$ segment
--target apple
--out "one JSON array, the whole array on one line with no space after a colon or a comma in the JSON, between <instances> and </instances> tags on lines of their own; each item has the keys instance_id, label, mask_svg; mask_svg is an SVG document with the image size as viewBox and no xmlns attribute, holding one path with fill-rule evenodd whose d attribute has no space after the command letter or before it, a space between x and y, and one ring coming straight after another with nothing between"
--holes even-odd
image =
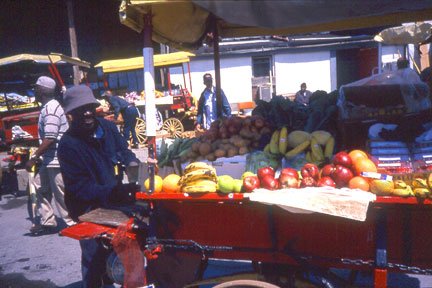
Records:
<instances>
[{"instance_id":1,"label":"apple","mask_svg":"<svg viewBox=\"0 0 432 288\"><path fill-rule=\"evenodd\" d=\"M247 171L243 173L241 177L241 180L244 180L245 177L250 176L256 176L253 172Z\"/></svg>"},{"instance_id":2,"label":"apple","mask_svg":"<svg viewBox=\"0 0 432 288\"><path fill-rule=\"evenodd\" d=\"M264 176L270 175L271 176L274 178L275 174L275 172L273 168L268 166L259 169L257 175L261 182L263 180Z\"/></svg>"},{"instance_id":3,"label":"apple","mask_svg":"<svg viewBox=\"0 0 432 288\"><path fill-rule=\"evenodd\" d=\"M261 186L264 188L271 190L277 189L278 187L278 181L271 175L265 175L261 180Z\"/></svg>"},{"instance_id":4,"label":"apple","mask_svg":"<svg viewBox=\"0 0 432 288\"><path fill-rule=\"evenodd\" d=\"M317 181L317 186L320 187L336 187L336 184L334 180L329 176L325 176L321 178Z\"/></svg>"},{"instance_id":5,"label":"apple","mask_svg":"<svg viewBox=\"0 0 432 288\"><path fill-rule=\"evenodd\" d=\"M246 176L243 180L243 187L244 191L248 192L252 192L255 189L260 187L260 181L258 177L256 176Z\"/></svg>"},{"instance_id":6,"label":"apple","mask_svg":"<svg viewBox=\"0 0 432 288\"><path fill-rule=\"evenodd\" d=\"M317 180L319 176L319 168L314 164L308 163L304 165L303 166L301 169L301 174L303 178L307 177L311 177Z\"/></svg>"},{"instance_id":7,"label":"apple","mask_svg":"<svg viewBox=\"0 0 432 288\"><path fill-rule=\"evenodd\" d=\"M321 179L322 177L331 176L336 168L334 164L328 164L326 165L321 169L320 174Z\"/></svg>"},{"instance_id":8,"label":"apple","mask_svg":"<svg viewBox=\"0 0 432 288\"><path fill-rule=\"evenodd\" d=\"M238 179L234 179L233 192L237 193L241 193L242 192L243 182L242 180Z\"/></svg>"},{"instance_id":9,"label":"apple","mask_svg":"<svg viewBox=\"0 0 432 288\"><path fill-rule=\"evenodd\" d=\"M304 176L300 183L300 187L303 188L310 187L314 187L316 186L316 182L315 178L308 176L305 177Z\"/></svg>"},{"instance_id":10,"label":"apple","mask_svg":"<svg viewBox=\"0 0 432 288\"><path fill-rule=\"evenodd\" d=\"M298 179L295 177L291 175L285 174L281 174L278 179L279 184L280 188L298 188L300 183Z\"/></svg>"},{"instance_id":11,"label":"apple","mask_svg":"<svg viewBox=\"0 0 432 288\"><path fill-rule=\"evenodd\" d=\"M340 165L336 165L336 169L335 170L331 176L332 179L336 182L336 186L339 188L347 186L348 183L350 179L354 177L353 173L351 170L344 166Z\"/></svg>"},{"instance_id":12,"label":"apple","mask_svg":"<svg viewBox=\"0 0 432 288\"><path fill-rule=\"evenodd\" d=\"M218 183L219 191L223 193L229 193L233 192L234 186L234 180L231 176L227 175L223 175L218 177Z\"/></svg>"},{"instance_id":13,"label":"apple","mask_svg":"<svg viewBox=\"0 0 432 288\"><path fill-rule=\"evenodd\" d=\"M336 154L333 159L333 163L336 165L341 165L347 168L351 168L353 163L351 157L345 152L341 151Z\"/></svg>"},{"instance_id":14,"label":"apple","mask_svg":"<svg viewBox=\"0 0 432 288\"><path fill-rule=\"evenodd\" d=\"M297 170L290 168L283 168L280 173L280 175L290 175L294 177L298 180L299 180L299 176Z\"/></svg>"}]
</instances>

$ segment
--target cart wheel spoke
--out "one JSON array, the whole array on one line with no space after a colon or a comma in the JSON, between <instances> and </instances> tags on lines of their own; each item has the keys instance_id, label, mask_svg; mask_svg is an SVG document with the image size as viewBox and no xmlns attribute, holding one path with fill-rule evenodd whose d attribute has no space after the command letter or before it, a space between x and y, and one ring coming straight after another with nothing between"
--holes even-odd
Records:
<instances>
[{"instance_id":1,"label":"cart wheel spoke","mask_svg":"<svg viewBox=\"0 0 432 288\"><path fill-rule=\"evenodd\" d=\"M169 118L163 122L162 130L166 131L172 139L173 138L178 138L182 137L183 131L184 133L184 128L180 120L175 118Z\"/></svg>"},{"instance_id":2,"label":"cart wheel spoke","mask_svg":"<svg viewBox=\"0 0 432 288\"><path fill-rule=\"evenodd\" d=\"M143 144L146 140L147 139L146 134L146 125L145 120L141 119L142 118L137 118L137 122L135 127L135 131L139 142L139 144Z\"/></svg>"}]
</instances>

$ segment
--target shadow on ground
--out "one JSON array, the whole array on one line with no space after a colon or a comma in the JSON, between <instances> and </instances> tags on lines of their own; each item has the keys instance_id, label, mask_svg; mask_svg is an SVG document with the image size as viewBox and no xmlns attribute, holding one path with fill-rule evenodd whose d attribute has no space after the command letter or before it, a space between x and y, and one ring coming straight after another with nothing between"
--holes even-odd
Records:
<instances>
[{"instance_id":1,"label":"shadow on ground","mask_svg":"<svg viewBox=\"0 0 432 288\"><path fill-rule=\"evenodd\" d=\"M57 288L57 286L49 280L45 281L35 280L30 280L25 278L23 274L19 273L14 273L6 275L4 275L0 273L0 288ZM67 286L67 288L73 288L78 287L80 286Z\"/></svg>"}]
</instances>

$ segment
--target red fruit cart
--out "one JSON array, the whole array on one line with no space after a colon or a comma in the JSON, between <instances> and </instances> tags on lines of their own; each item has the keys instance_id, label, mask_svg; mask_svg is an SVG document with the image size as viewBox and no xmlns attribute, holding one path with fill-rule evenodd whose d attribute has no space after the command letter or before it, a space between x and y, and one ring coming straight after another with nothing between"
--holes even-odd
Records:
<instances>
[{"instance_id":1,"label":"red fruit cart","mask_svg":"<svg viewBox=\"0 0 432 288\"><path fill-rule=\"evenodd\" d=\"M352 287L354 278L342 279L330 273L330 268L339 268L350 269L353 275L359 271L374 272L374 287L387 287L387 272L431 274L432 252L429 248L432 243L432 231L425 228L432 215L432 201L428 199L420 201L416 198L379 197L369 205L365 221L358 221L319 213L305 214L292 213L274 205L268 205L252 201L243 194L234 193L227 195L212 193L198 195L172 194L154 194L138 193L137 197L140 211L146 211L145 221L138 221L136 217L127 234L130 239L136 239L140 248L149 259L156 258L155 252L176 253L181 258L196 258L200 264L193 267L194 276L200 280L194 284L184 282L175 287L196 287L200 284L209 282L220 283L218 287ZM201 279L208 258L219 259L248 260L257 264L253 279L250 273L234 277L208 280ZM84 222L62 231L63 235L78 239L89 237L96 237L107 240L108 247L120 228L112 225ZM316 277L315 284L304 278L305 273ZM237 285L243 281L253 286ZM182 265L183 273L187 274L187 267Z\"/></svg>"}]
</instances>

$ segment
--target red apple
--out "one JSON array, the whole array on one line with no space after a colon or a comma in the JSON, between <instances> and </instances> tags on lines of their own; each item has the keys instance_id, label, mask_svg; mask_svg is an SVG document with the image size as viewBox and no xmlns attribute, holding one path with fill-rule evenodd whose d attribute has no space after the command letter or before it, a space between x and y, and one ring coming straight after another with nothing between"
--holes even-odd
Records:
<instances>
[{"instance_id":1,"label":"red apple","mask_svg":"<svg viewBox=\"0 0 432 288\"><path fill-rule=\"evenodd\" d=\"M298 188L299 186L299 180L295 177L291 175L285 174L281 174L279 177L278 181L279 181L280 188Z\"/></svg>"},{"instance_id":2,"label":"red apple","mask_svg":"<svg viewBox=\"0 0 432 288\"><path fill-rule=\"evenodd\" d=\"M299 176L297 171L295 169L289 168L283 168L280 173L280 177L282 175L289 175L294 177L298 180L299 180Z\"/></svg>"},{"instance_id":3,"label":"red apple","mask_svg":"<svg viewBox=\"0 0 432 288\"><path fill-rule=\"evenodd\" d=\"M336 165L336 169L331 176L331 177L336 183L337 188L346 187L350 179L353 178L353 174L351 170L341 165Z\"/></svg>"},{"instance_id":4,"label":"red apple","mask_svg":"<svg viewBox=\"0 0 432 288\"><path fill-rule=\"evenodd\" d=\"M328 164L326 165L322 168L320 172L320 176L321 178L327 176L331 176L336 168L334 164Z\"/></svg>"},{"instance_id":5,"label":"red apple","mask_svg":"<svg viewBox=\"0 0 432 288\"><path fill-rule=\"evenodd\" d=\"M278 185L278 182L273 176L269 175L265 175L261 180L261 186L266 189L272 190L277 189Z\"/></svg>"},{"instance_id":6,"label":"red apple","mask_svg":"<svg viewBox=\"0 0 432 288\"><path fill-rule=\"evenodd\" d=\"M304 176L302 180L301 181L300 186L301 188L310 187L315 187L316 185L316 181L313 177L307 176L305 178Z\"/></svg>"},{"instance_id":7,"label":"red apple","mask_svg":"<svg viewBox=\"0 0 432 288\"><path fill-rule=\"evenodd\" d=\"M317 181L317 186L320 187L336 187L336 184L334 180L329 176L325 176L321 178Z\"/></svg>"},{"instance_id":8,"label":"red apple","mask_svg":"<svg viewBox=\"0 0 432 288\"><path fill-rule=\"evenodd\" d=\"M351 168L352 166L352 160L350 156L345 152L341 151L343 152L339 152L334 156L333 161L333 163L336 165L341 165L347 168Z\"/></svg>"},{"instance_id":9,"label":"red apple","mask_svg":"<svg viewBox=\"0 0 432 288\"><path fill-rule=\"evenodd\" d=\"M301 169L301 174L303 178L306 177L311 177L317 180L319 176L319 169L315 164L307 163L309 164L305 164Z\"/></svg>"},{"instance_id":10,"label":"red apple","mask_svg":"<svg viewBox=\"0 0 432 288\"><path fill-rule=\"evenodd\" d=\"M255 189L260 187L260 181L257 176L245 176L243 180L243 189L247 192L251 192Z\"/></svg>"},{"instance_id":11,"label":"red apple","mask_svg":"<svg viewBox=\"0 0 432 288\"><path fill-rule=\"evenodd\" d=\"M271 167L262 167L264 168L260 168L257 173L258 178L262 181L264 177L264 176L269 175L273 177L275 176L275 172L273 168Z\"/></svg>"}]
</instances>

